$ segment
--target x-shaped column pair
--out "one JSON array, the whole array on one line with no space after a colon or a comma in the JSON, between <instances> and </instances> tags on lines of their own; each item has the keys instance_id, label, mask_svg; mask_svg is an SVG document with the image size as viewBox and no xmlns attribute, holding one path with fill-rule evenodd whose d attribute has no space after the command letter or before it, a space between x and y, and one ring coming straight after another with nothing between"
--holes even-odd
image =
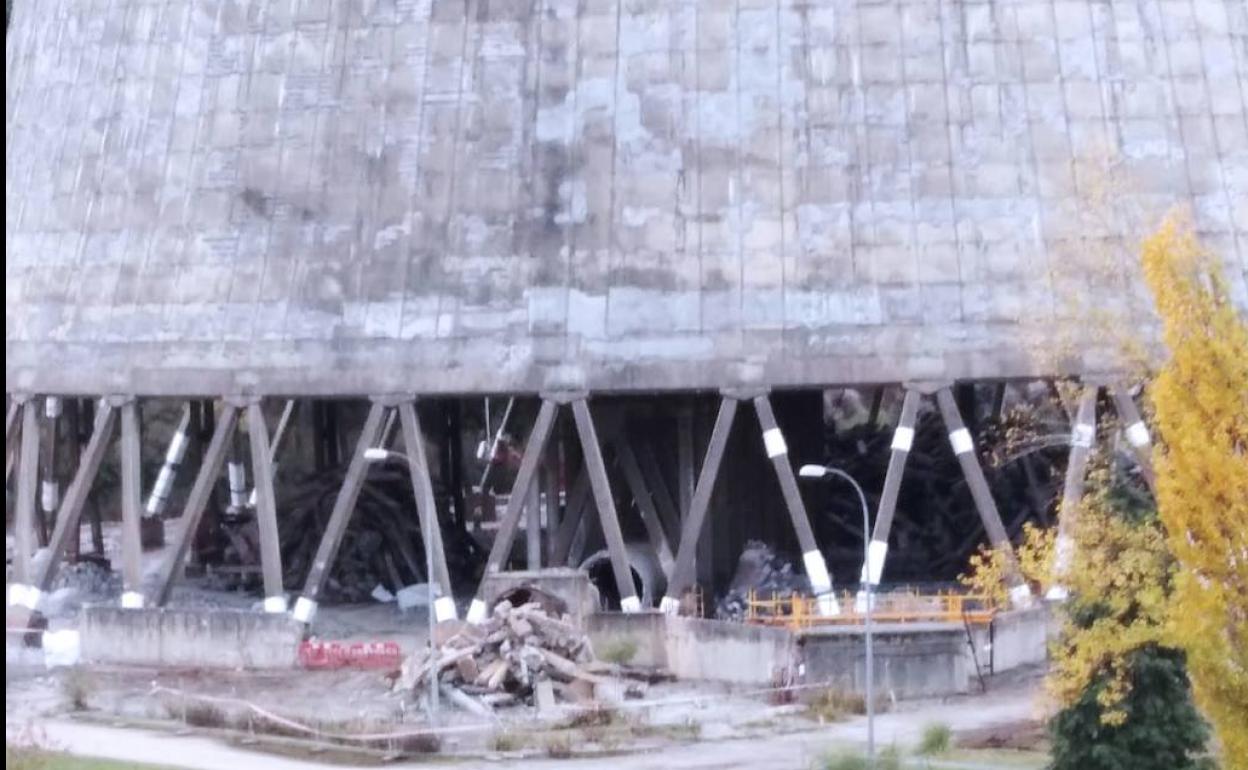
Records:
<instances>
[{"instance_id":1,"label":"x-shaped column pair","mask_svg":"<svg viewBox=\"0 0 1248 770\"><path fill-rule=\"evenodd\" d=\"M802 550L804 567L817 601L818 612L825 616L836 616L840 612L824 557L818 548L788 455L787 445L775 418L769 396L766 392L751 394L730 391L724 393L703 464L680 536L678 553L660 609L670 615L678 612L682 595L692 586L694 562L698 541L702 533L712 494L738 407L742 400L751 399L763 434L764 449L776 472L786 507Z\"/></svg>"},{"instance_id":2,"label":"x-shaped column pair","mask_svg":"<svg viewBox=\"0 0 1248 770\"><path fill-rule=\"evenodd\" d=\"M522 513L532 488L560 407L570 404L582 449L588 476L621 601L621 609L625 612L639 612L642 608L632 577L624 541L602 453L586 395L581 393L545 395L523 454L518 472L486 564L485 577L500 571L509 556ZM468 622L477 623L485 620L487 609L480 587L470 606L467 616Z\"/></svg>"}]
</instances>

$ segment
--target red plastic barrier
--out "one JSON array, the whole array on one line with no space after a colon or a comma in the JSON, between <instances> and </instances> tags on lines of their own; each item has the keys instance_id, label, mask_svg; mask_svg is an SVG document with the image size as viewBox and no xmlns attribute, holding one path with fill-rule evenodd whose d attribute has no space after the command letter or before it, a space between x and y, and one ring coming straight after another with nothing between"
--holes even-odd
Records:
<instances>
[{"instance_id":1,"label":"red plastic barrier","mask_svg":"<svg viewBox=\"0 0 1248 770\"><path fill-rule=\"evenodd\" d=\"M380 669L397 668L402 663L402 652L397 642L341 642L312 639L302 642L298 649L299 662L303 667L311 669L335 669L347 667L370 669Z\"/></svg>"}]
</instances>

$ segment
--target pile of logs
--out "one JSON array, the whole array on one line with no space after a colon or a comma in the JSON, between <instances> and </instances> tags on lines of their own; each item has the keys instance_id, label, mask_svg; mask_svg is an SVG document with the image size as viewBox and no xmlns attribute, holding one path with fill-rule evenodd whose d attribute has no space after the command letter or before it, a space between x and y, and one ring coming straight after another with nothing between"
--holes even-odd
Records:
<instances>
[{"instance_id":1,"label":"pile of logs","mask_svg":"<svg viewBox=\"0 0 1248 770\"><path fill-rule=\"evenodd\" d=\"M419 694L426 692L436 680L442 694L465 711L490 715L494 708L523 704L536 704L540 708L552 706L557 702L582 703L593 701L612 701L642 695L641 682L626 682L620 677L643 675L642 671L595 660L589 640L564 618L550 617L537 602L514 607L505 600L496 605L490 618L478 625L463 624L434 651L420 650L405 660L394 686L396 692Z\"/></svg>"}]
</instances>

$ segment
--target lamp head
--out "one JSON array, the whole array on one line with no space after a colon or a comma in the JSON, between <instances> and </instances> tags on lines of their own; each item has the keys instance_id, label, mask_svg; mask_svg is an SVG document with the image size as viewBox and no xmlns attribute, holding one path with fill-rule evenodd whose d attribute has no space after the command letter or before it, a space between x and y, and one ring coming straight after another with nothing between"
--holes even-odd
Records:
<instances>
[{"instance_id":1,"label":"lamp head","mask_svg":"<svg viewBox=\"0 0 1248 770\"><path fill-rule=\"evenodd\" d=\"M822 465L808 464L800 467L798 475L805 478L821 478L827 474L826 468Z\"/></svg>"}]
</instances>

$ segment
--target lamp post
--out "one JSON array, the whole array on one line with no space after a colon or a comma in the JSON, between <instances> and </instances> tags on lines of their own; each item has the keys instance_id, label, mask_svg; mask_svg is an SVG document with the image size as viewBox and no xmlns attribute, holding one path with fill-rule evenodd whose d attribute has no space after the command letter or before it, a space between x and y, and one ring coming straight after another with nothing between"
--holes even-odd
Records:
<instances>
[{"instance_id":1,"label":"lamp post","mask_svg":"<svg viewBox=\"0 0 1248 770\"><path fill-rule=\"evenodd\" d=\"M853 486L860 500L863 522L864 548L864 573L867 577L864 586L866 598L865 620L866 686L866 706L868 726L867 749L869 763L874 767L874 751L875 747L874 728L874 689L873 636L872 620L873 602L871 578L870 530L869 509L864 492L856 480L842 469L828 466L811 464L802 466L799 471L799 476L806 478L822 478L833 476L843 479Z\"/></svg>"},{"instance_id":2,"label":"lamp post","mask_svg":"<svg viewBox=\"0 0 1248 770\"><path fill-rule=\"evenodd\" d=\"M438 649L435 640L436 614L435 610L433 534L433 528L436 524L436 512L430 511L422 527L422 538L424 542L428 594L427 605L429 642L435 664L431 681L429 705L429 716L431 724L436 722L440 697L437 670ZM371 463L384 462L388 460L399 460L411 466L411 460L407 455L380 447L365 449L364 458Z\"/></svg>"}]
</instances>

